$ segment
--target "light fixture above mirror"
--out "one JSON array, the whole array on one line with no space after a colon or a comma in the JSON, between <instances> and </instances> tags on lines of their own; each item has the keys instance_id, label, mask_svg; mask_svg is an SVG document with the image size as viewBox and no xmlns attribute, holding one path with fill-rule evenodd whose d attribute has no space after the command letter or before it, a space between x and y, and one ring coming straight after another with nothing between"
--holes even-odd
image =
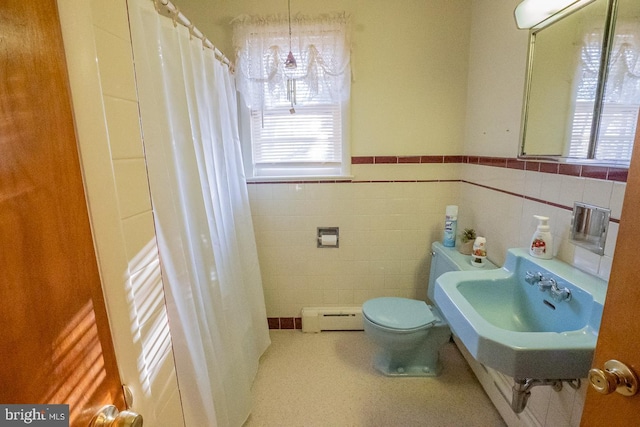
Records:
<instances>
[{"instance_id":1,"label":"light fixture above mirror","mask_svg":"<svg viewBox=\"0 0 640 427\"><path fill-rule=\"evenodd\" d=\"M584 6L595 0L523 0L516 8L514 13L517 26L520 29L528 29L533 28L547 19L551 19L555 20L576 9Z\"/></svg>"}]
</instances>

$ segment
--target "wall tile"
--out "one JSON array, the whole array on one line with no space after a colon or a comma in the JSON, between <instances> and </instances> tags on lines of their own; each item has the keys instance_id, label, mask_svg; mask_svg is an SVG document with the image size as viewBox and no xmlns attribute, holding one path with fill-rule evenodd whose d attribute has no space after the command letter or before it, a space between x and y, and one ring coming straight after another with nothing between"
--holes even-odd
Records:
<instances>
[{"instance_id":1,"label":"wall tile","mask_svg":"<svg viewBox=\"0 0 640 427\"><path fill-rule=\"evenodd\" d=\"M148 324L160 313L166 315L166 311L164 303L164 294L162 286L162 280L159 261L157 260L132 274L129 281L130 291L133 299L132 304L135 312L129 313L131 318L135 318L137 327Z\"/></svg>"},{"instance_id":2,"label":"wall tile","mask_svg":"<svg viewBox=\"0 0 640 427\"><path fill-rule=\"evenodd\" d=\"M557 246L557 255L556 253L557 258L563 261L571 264L575 256L576 245L568 240L561 240Z\"/></svg>"},{"instance_id":3,"label":"wall tile","mask_svg":"<svg viewBox=\"0 0 640 427\"><path fill-rule=\"evenodd\" d=\"M626 187L626 183L622 183L614 182L610 201L611 217L616 219L620 219L621 217L622 208L624 199L624 195Z\"/></svg>"},{"instance_id":4,"label":"wall tile","mask_svg":"<svg viewBox=\"0 0 640 427\"><path fill-rule=\"evenodd\" d=\"M551 387L535 387L531 389L531 395L527 404L527 408L532 412L537 420L541 420L541 424L546 419L549 407L549 403L552 395L552 391Z\"/></svg>"},{"instance_id":5,"label":"wall tile","mask_svg":"<svg viewBox=\"0 0 640 427\"><path fill-rule=\"evenodd\" d=\"M338 301L339 305L353 305L354 301L354 291L352 290L339 290L338 293Z\"/></svg>"},{"instance_id":6,"label":"wall tile","mask_svg":"<svg viewBox=\"0 0 640 427\"><path fill-rule=\"evenodd\" d=\"M135 101L137 100L131 49L130 43L112 34L97 28L95 32L98 62L103 93L110 96Z\"/></svg>"},{"instance_id":7,"label":"wall tile","mask_svg":"<svg viewBox=\"0 0 640 427\"><path fill-rule=\"evenodd\" d=\"M137 159L135 160L116 160L113 164L121 218L126 218L151 210L151 205L145 163L143 159Z\"/></svg>"},{"instance_id":8,"label":"wall tile","mask_svg":"<svg viewBox=\"0 0 640 427\"><path fill-rule=\"evenodd\" d=\"M573 206L574 201L582 201L584 194L585 183L586 179L572 176L563 176L561 179L561 185L559 199L559 203L566 206Z\"/></svg>"},{"instance_id":9,"label":"wall tile","mask_svg":"<svg viewBox=\"0 0 640 427\"><path fill-rule=\"evenodd\" d=\"M585 188L583 200L586 203L607 208L610 206L611 197L613 189L613 182L596 179L590 179L585 182Z\"/></svg>"},{"instance_id":10,"label":"wall tile","mask_svg":"<svg viewBox=\"0 0 640 427\"><path fill-rule=\"evenodd\" d=\"M138 106L137 102L107 96L104 100L105 113L106 117L112 158L115 159L140 158L144 158L144 151L142 142L138 110Z\"/></svg>"},{"instance_id":11,"label":"wall tile","mask_svg":"<svg viewBox=\"0 0 640 427\"><path fill-rule=\"evenodd\" d=\"M600 262L600 266L597 275L601 278L606 281L609 281L612 269L613 258L608 256L602 256Z\"/></svg>"},{"instance_id":12,"label":"wall tile","mask_svg":"<svg viewBox=\"0 0 640 427\"><path fill-rule=\"evenodd\" d=\"M129 270L132 274L158 258L158 253L153 216L150 210L141 214L132 216L122 221L128 262L129 262Z\"/></svg>"},{"instance_id":13,"label":"wall tile","mask_svg":"<svg viewBox=\"0 0 640 427\"><path fill-rule=\"evenodd\" d=\"M600 261L601 257L585 249L580 247L575 248L573 263L576 267L593 275L597 275L600 267Z\"/></svg>"},{"instance_id":14,"label":"wall tile","mask_svg":"<svg viewBox=\"0 0 640 427\"><path fill-rule=\"evenodd\" d=\"M541 185L540 198L544 200L556 203L560 203L561 201L560 196L561 184L563 176L557 174L541 173L542 178Z\"/></svg>"},{"instance_id":15,"label":"wall tile","mask_svg":"<svg viewBox=\"0 0 640 427\"><path fill-rule=\"evenodd\" d=\"M182 413L176 411L175 408L181 408L182 403L179 390L178 391L177 386L172 393L166 404L162 410L158 414L158 420L160 420L167 425L175 426L179 426L184 425L184 422ZM177 383L177 379L173 381Z\"/></svg>"},{"instance_id":16,"label":"wall tile","mask_svg":"<svg viewBox=\"0 0 640 427\"><path fill-rule=\"evenodd\" d=\"M549 405L545 422L545 426L568 426L571 421L571 411L567 411L567 408L572 408L575 398L575 390L565 385L560 392L554 392L552 397L549 402Z\"/></svg>"},{"instance_id":17,"label":"wall tile","mask_svg":"<svg viewBox=\"0 0 640 427\"><path fill-rule=\"evenodd\" d=\"M130 39L129 26L127 11L126 0L111 0L107 2L100 0L91 0L91 7L94 25L102 30L107 31L116 36L128 41Z\"/></svg>"},{"instance_id":18,"label":"wall tile","mask_svg":"<svg viewBox=\"0 0 640 427\"><path fill-rule=\"evenodd\" d=\"M576 392L576 396L571 412L571 418L570 427L579 427L580 425L581 418L584 407L584 403L586 396L587 389L590 385L585 381L583 381L581 386Z\"/></svg>"},{"instance_id":19,"label":"wall tile","mask_svg":"<svg viewBox=\"0 0 640 427\"><path fill-rule=\"evenodd\" d=\"M606 241L605 246L605 255L612 258L614 255L615 247L617 239L619 228L619 223L609 222Z\"/></svg>"},{"instance_id":20,"label":"wall tile","mask_svg":"<svg viewBox=\"0 0 640 427\"><path fill-rule=\"evenodd\" d=\"M529 171L525 171L524 195L536 198L540 198L541 196L542 177L543 175L537 172Z\"/></svg>"}]
</instances>

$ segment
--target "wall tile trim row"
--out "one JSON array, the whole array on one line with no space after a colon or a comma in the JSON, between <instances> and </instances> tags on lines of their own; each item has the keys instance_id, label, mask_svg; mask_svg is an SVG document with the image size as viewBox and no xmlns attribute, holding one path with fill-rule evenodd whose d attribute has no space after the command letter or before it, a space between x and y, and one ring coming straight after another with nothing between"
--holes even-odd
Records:
<instances>
[{"instance_id":1,"label":"wall tile trim row","mask_svg":"<svg viewBox=\"0 0 640 427\"><path fill-rule=\"evenodd\" d=\"M460 179L445 179L441 180L437 179L425 180L339 180L323 179L321 180L291 180L281 181L277 180L271 181L248 181L247 185L282 184L323 184L348 183L352 184L367 183L410 183L445 182L460 182Z\"/></svg>"},{"instance_id":2,"label":"wall tile trim row","mask_svg":"<svg viewBox=\"0 0 640 427\"><path fill-rule=\"evenodd\" d=\"M289 184L293 183L304 184L323 184L341 182L347 182L355 184L362 183L414 183L437 182L461 182L510 195L516 197L521 197L528 200L544 204L569 211L573 211L573 206L568 206L545 200L505 190L498 188L460 179L454 180L380 180L358 181L335 181L327 180L317 181L313 180L309 181L280 181L258 182L248 182L249 185L258 184ZM279 322L277 327L273 327L270 320L270 329L294 329L294 327L281 327L282 319L290 319L288 318L273 318L273 325L276 325L275 321ZM610 217L610 221L616 223L621 221L617 218ZM289 320L284 321L289 323Z\"/></svg>"},{"instance_id":3,"label":"wall tile trim row","mask_svg":"<svg viewBox=\"0 0 640 427\"><path fill-rule=\"evenodd\" d=\"M484 188L517 197L521 197L525 199L558 208L570 211L573 211L573 206L568 206L529 196L508 191L493 187L464 180L460 180L460 182ZM610 217L610 222L618 223L621 221L616 218Z\"/></svg>"},{"instance_id":4,"label":"wall tile trim row","mask_svg":"<svg viewBox=\"0 0 640 427\"><path fill-rule=\"evenodd\" d=\"M442 156L364 156L352 157L352 164L362 165L367 164L423 164L452 163L473 164L546 173L620 182L627 182L628 168L570 164L552 163L535 160L523 160L515 158L468 156L452 156L444 155ZM354 180L341 178L339 179L277 180L279 179L247 182L254 185L267 184L296 184L319 183L364 183L387 182L450 182L458 180L406 180L398 181Z\"/></svg>"},{"instance_id":5,"label":"wall tile trim row","mask_svg":"<svg viewBox=\"0 0 640 427\"><path fill-rule=\"evenodd\" d=\"M294 329L302 329L302 319L298 317L268 317L267 319L268 325L269 330L287 329L289 330Z\"/></svg>"},{"instance_id":6,"label":"wall tile trim row","mask_svg":"<svg viewBox=\"0 0 640 427\"><path fill-rule=\"evenodd\" d=\"M431 155L429 156L360 156L352 157L351 164L388 164L445 163L463 163L540 172L622 182L627 182L628 168L557 163L539 160L524 160L516 158L473 156L447 155Z\"/></svg>"},{"instance_id":7,"label":"wall tile trim row","mask_svg":"<svg viewBox=\"0 0 640 427\"><path fill-rule=\"evenodd\" d=\"M392 164L413 163L411 164L420 163L466 163L465 159L469 156L451 155L425 155L423 156L358 156L352 157L352 164Z\"/></svg>"}]
</instances>

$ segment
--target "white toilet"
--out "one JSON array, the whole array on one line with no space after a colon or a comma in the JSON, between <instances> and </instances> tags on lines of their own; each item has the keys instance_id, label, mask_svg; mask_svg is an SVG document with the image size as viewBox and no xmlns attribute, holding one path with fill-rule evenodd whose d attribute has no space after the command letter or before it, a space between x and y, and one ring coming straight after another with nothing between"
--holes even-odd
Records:
<instances>
[{"instance_id":1,"label":"white toilet","mask_svg":"<svg viewBox=\"0 0 640 427\"><path fill-rule=\"evenodd\" d=\"M387 376L438 376L443 368L439 358L439 348L449 341L451 334L449 326L435 304L429 305L423 301L405 298L383 297L366 301L362 307L364 327L366 335L381 348L374 359L374 367ZM432 256L427 296L433 303L436 279L444 272L475 269L470 265L470 257L461 254L453 248L447 248L435 241L432 245ZM495 268L493 263L486 266Z\"/></svg>"}]
</instances>

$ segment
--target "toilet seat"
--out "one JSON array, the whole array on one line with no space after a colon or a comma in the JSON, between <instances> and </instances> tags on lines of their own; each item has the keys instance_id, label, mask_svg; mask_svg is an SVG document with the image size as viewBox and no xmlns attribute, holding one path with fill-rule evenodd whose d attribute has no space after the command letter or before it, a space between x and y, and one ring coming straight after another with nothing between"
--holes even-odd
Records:
<instances>
[{"instance_id":1,"label":"toilet seat","mask_svg":"<svg viewBox=\"0 0 640 427\"><path fill-rule=\"evenodd\" d=\"M431 326L438 321L437 317L433 313L428 305L423 301L404 298L392 297L383 297L366 301L363 305L363 315L372 322L386 328L398 330L406 330L419 329Z\"/></svg>"}]
</instances>

